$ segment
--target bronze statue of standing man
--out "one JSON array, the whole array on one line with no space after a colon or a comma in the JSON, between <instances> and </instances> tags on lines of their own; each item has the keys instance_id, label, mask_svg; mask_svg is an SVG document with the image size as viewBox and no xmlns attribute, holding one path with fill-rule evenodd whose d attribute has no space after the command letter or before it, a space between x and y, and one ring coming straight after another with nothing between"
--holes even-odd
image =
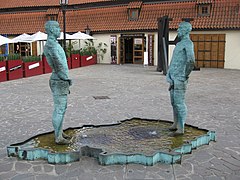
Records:
<instances>
[{"instance_id":1,"label":"bronze statue of standing man","mask_svg":"<svg viewBox=\"0 0 240 180\"><path fill-rule=\"evenodd\" d=\"M54 129L55 137L55 142L58 144L68 144L71 142L67 139L70 137L63 133L62 125L63 126L64 115L66 111L67 105L67 95L70 93L69 88L72 84L72 82L69 78L69 73L66 56L64 51L56 39L60 36L60 29L58 21L48 21L45 25L45 30L48 35L46 43L44 47L44 55L46 56L48 64L49 64L52 70L52 74L49 81L49 85L53 95L54 109L52 117L52 121Z\"/></svg>"},{"instance_id":2,"label":"bronze statue of standing man","mask_svg":"<svg viewBox=\"0 0 240 180\"><path fill-rule=\"evenodd\" d=\"M187 22L181 22L178 29L178 38L180 38L180 42L177 43L173 53L172 59L167 74L167 80L170 84L169 90L170 92L171 103L173 108L173 113L174 121L173 125L169 129L175 132L171 135L180 135L184 134L184 127L186 119L187 113L187 107L185 103L185 94L187 86L189 76L194 67L195 60L193 43L190 39L189 35L192 28L191 24Z\"/></svg>"}]
</instances>

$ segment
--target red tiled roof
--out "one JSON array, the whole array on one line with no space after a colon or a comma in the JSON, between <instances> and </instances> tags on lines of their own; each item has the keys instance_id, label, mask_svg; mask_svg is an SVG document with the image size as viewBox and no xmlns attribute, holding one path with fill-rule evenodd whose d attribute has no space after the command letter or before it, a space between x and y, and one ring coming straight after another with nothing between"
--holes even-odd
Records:
<instances>
[{"instance_id":1,"label":"red tiled roof","mask_svg":"<svg viewBox=\"0 0 240 180\"><path fill-rule=\"evenodd\" d=\"M141 1L133 1L128 4L128 8L140 8L143 2Z\"/></svg>"},{"instance_id":2,"label":"red tiled roof","mask_svg":"<svg viewBox=\"0 0 240 180\"><path fill-rule=\"evenodd\" d=\"M0 25L0 34L21 34L25 32L26 33L34 33L38 31L44 31L44 25L46 21L46 12L31 12L31 13L11 14L1 14L0 17L1 18Z\"/></svg>"},{"instance_id":3,"label":"red tiled roof","mask_svg":"<svg viewBox=\"0 0 240 180\"><path fill-rule=\"evenodd\" d=\"M167 15L173 19L170 23L170 29L177 29L179 22L181 22L183 18L193 18L192 24L194 29L240 29L239 0L215 0L212 4L212 8L210 16L198 16L196 5L196 1L182 2L171 2L147 4L142 3L139 19L136 21L128 21L127 5L106 7L77 10L67 11L66 23L66 28L67 32L85 31L84 30L88 24L93 32L101 32L114 31L118 32L123 31L142 31L157 30L157 18ZM46 21L46 11L41 12L34 12L10 14L0 14L0 34L11 34L34 33L38 31L44 31L44 25ZM59 12L58 20L62 27L62 13Z\"/></svg>"},{"instance_id":4,"label":"red tiled roof","mask_svg":"<svg viewBox=\"0 0 240 180\"><path fill-rule=\"evenodd\" d=\"M8 8L23 7L32 7L49 6L59 6L59 0L2 0L0 4L0 9ZM69 5L78 4L83 4L96 2L113 1L111 0L69 0Z\"/></svg>"},{"instance_id":5,"label":"red tiled roof","mask_svg":"<svg viewBox=\"0 0 240 180\"><path fill-rule=\"evenodd\" d=\"M60 9L58 8L51 8L47 10L47 14L50 15L54 15L59 13Z\"/></svg>"},{"instance_id":6,"label":"red tiled roof","mask_svg":"<svg viewBox=\"0 0 240 180\"><path fill-rule=\"evenodd\" d=\"M197 4L207 4L212 3L213 0L197 0Z\"/></svg>"}]
</instances>

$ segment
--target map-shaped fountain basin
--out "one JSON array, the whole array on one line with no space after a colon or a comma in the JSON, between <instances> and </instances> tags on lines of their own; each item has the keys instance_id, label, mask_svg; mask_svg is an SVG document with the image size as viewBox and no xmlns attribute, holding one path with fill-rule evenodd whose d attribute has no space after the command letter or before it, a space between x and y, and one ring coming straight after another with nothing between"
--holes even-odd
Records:
<instances>
[{"instance_id":1,"label":"map-shaped fountain basin","mask_svg":"<svg viewBox=\"0 0 240 180\"><path fill-rule=\"evenodd\" d=\"M53 164L69 163L70 162L77 161L83 156L94 157L98 159L99 163L103 165L136 163L146 165L153 165L159 162L168 164L181 163L182 154L187 154L192 152L192 150L200 146L209 144L210 141L216 141L216 136L215 132L202 129L189 125L185 125L185 131L184 135L174 137L170 136L171 132L167 128L171 126L172 122L161 120L156 120L133 118L115 124L101 125L85 125L81 127L69 128L64 132L72 137L70 145L57 145L54 141L54 133L52 132L41 134L33 137L23 142L7 146L8 156L16 156L24 160L29 160L44 159Z\"/></svg>"}]
</instances>

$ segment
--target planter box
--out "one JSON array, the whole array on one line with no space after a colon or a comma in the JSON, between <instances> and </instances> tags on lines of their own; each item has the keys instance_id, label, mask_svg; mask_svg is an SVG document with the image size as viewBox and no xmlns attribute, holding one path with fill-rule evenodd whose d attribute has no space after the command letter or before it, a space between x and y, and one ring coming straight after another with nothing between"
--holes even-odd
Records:
<instances>
[{"instance_id":1,"label":"planter box","mask_svg":"<svg viewBox=\"0 0 240 180\"><path fill-rule=\"evenodd\" d=\"M22 60L8 60L7 63L7 79L10 80L19 79L23 77L23 73Z\"/></svg>"},{"instance_id":2,"label":"planter box","mask_svg":"<svg viewBox=\"0 0 240 180\"><path fill-rule=\"evenodd\" d=\"M43 67L43 72L44 74L49 73L53 72L52 71L51 67L49 65L45 56L42 57Z\"/></svg>"},{"instance_id":3,"label":"planter box","mask_svg":"<svg viewBox=\"0 0 240 180\"><path fill-rule=\"evenodd\" d=\"M97 55L94 55L90 56L81 56L81 64L82 68L83 66L87 66L91 65L96 64L97 60Z\"/></svg>"},{"instance_id":4,"label":"planter box","mask_svg":"<svg viewBox=\"0 0 240 180\"><path fill-rule=\"evenodd\" d=\"M71 57L68 57L67 60L69 70L70 69L72 69L72 62Z\"/></svg>"},{"instance_id":5,"label":"planter box","mask_svg":"<svg viewBox=\"0 0 240 180\"><path fill-rule=\"evenodd\" d=\"M7 74L6 61L0 61L0 82L6 81L7 79Z\"/></svg>"},{"instance_id":6,"label":"planter box","mask_svg":"<svg viewBox=\"0 0 240 180\"><path fill-rule=\"evenodd\" d=\"M43 74L43 65L42 61L38 61L34 62L24 62L23 64L24 72L23 70L24 77L29 77Z\"/></svg>"},{"instance_id":7,"label":"planter box","mask_svg":"<svg viewBox=\"0 0 240 180\"><path fill-rule=\"evenodd\" d=\"M81 67L80 66L80 55L78 54L72 54L71 57L72 65L72 69L75 68Z\"/></svg>"}]
</instances>

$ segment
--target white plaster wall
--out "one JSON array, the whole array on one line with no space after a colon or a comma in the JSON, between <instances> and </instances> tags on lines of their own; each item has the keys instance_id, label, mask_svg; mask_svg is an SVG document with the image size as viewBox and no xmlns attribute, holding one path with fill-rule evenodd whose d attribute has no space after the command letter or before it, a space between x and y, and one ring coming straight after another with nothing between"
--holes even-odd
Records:
<instances>
[{"instance_id":1,"label":"white plaster wall","mask_svg":"<svg viewBox=\"0 0 240 180\"><path fill-rule=\"evenodd\" d=\"M228 31L228 33L226 33L226 38L225 55L225 61L224 68L229 69L240 69L240 31Z\"/></svg>"},{"instance_id":2,"label":"white plaster wall","mask_svg":"<svg viewBox=\"0 0 240 180\"><path fill-rule=\"evenodd\" d=\"M225 55L225 59L224 68L229 69L240 69L240 31L192 31L191 34L226 34ZM120 33L115 33L117 34L112 33L114 34L96 34L92 35L97 39L93 41L96 47L100 42L106 43L108 45L107 49L107 53L104 55L104 59L102 60L98 59L98 63L103 63L110 64L111 62L111 53L110 36L113 35L117 35L117 42L120 35ZM147 36L147 40L148 42L148 34L154 34L155 39L154 40L155 44L154 45L154 65L157 66L158 50L158 36L157 32L152 32L150 33L145 33L146 38ZM78 42L74 45L74 49L78 49L81 47L84 47L84 40L80 40L80 47L79 45L79 40L75 40ZM169 40L174 40L177 34L177 31L170 31L169 34ZM172 54L175 47L174 45L170 45L169 48L169 63L171 60ZM117 43L117 54L119 48L119 43ZM40 49L38 43L38 53ZM146 46L149 44L146 41ZM147 51L148 46L146 47L146 51ZM119 57L119 54L116 56Z\"/></svg>"},{"instance_id":3,"label":"white plaster wall","mask_svg":"<svg viewBox=\"0 0 240 180\"><path fill-rule=\"evenodd\" d=\"M111 62L111 49L110 34L97 34L92 36L97 39L93 40L94 44L95 47L99 45L98 44L102 42L102 43L106 43L108 47L106 47L107 49L106 55L105 53L103 59L101 59L98 55L98 63L105 63L110 64ZM104 47L103 45L102 47Z\"/></svg>"},{"instance_id":4,"label":"white plaster wall","mask_svg":"<svg viewBox=\"0 0 240 180\"><path fill-rule=\"evenodd\" d=\"M177 31L172 31L174 32L169 32L169 41L171 41L175 40L175 39L177 35ZM175 47L175 45L169 45L169 64L170 64L173 52L173 51Z\"/></svg>"},{"instance_id":5,"label":"white plaster wall","mask_svg":"<svg viewBox=\"0 0 240 180\"><path fill-rule=\"evenodd\" d=\"M191 34L226 34L225 53L225 59L224 68L227 69L240 69L240 31L192 31ZM174 40L177 34L177 31L173 31L169 33L169 40ZM169 61L170 63L174 47L176 46L172 45L169 48Z\"/></svg>"}]
</instances>

